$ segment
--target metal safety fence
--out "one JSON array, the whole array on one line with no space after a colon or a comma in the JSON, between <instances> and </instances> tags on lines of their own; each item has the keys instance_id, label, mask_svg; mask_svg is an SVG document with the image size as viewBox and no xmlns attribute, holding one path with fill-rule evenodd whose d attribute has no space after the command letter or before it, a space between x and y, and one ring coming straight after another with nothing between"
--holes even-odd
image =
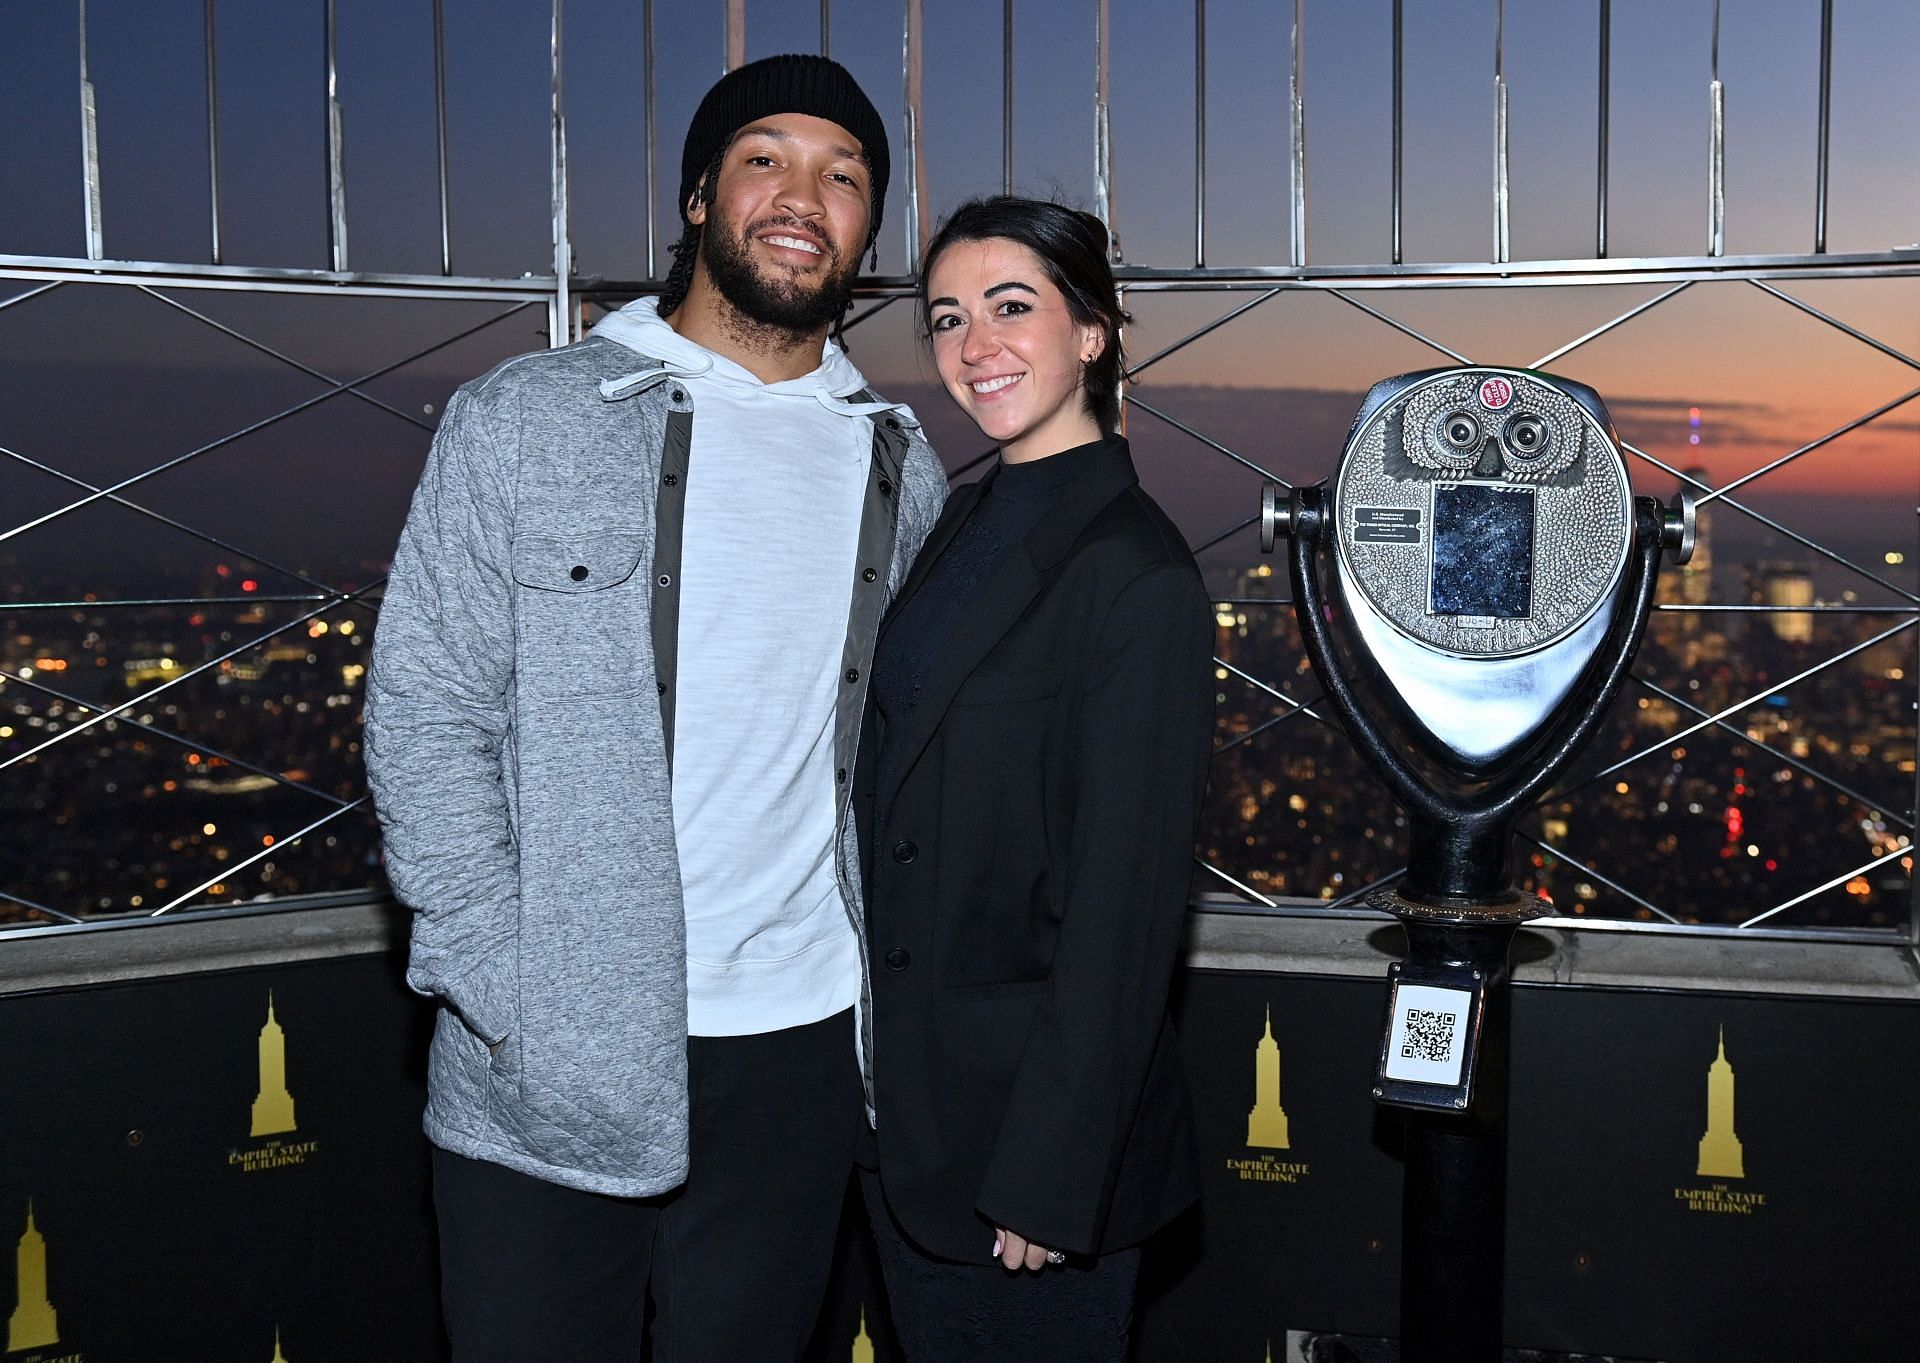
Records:
<instances>
[{"instance_id":1,"label":"metal safety fence","mask_svg":"<svg viewBox=\"0 0 1920 1363\"><path fill-rule=\"evenodd\" d=\"M85 0L78 0L83 256L0 255L0 342L30 346L35 310L82 291L152 306L313 386L295 399L114 477L79 471L87 462L0 436L0 462L37 483L33 510L0 516L0 554L13 554L24 583L0 601L9 640L0 667L0 779L24 817L8 835L0 899L20 925L109 921L326 892L365 892L377 846L357 765L358 687L383 578L314 574L263 543L151 497L170 476L323 407L354 403L393 423L417 458L433 425L380 387L414 364L539 312L551 345L582 334L590 311L658 290L655 6L641 5L645 278L582 277L573 258L564 0L550 0L549 271L515 278L457 275L444 0L430 4L439 272L357 272L348 249L347 137L334 0L315 6L324 34L325 270L233 263L223 241L219 12L204 0L207 244L205 260L163 262L112 257ZM1534 811L1516 875L1550 895L1568 923L1628 930L1920 940L1913 886L1919 593L1903 576L1756 504L1751 494L1865 429L1913 412L1919 384L1720 482L1648 441L1622 443L1642 474L1692 488L1708 517L1753 528L1797 557L1749 579L1746 601L1702 571L1669 584L1628 711L1596 746L1597 758ZM1391 0L1390 252L1374 264L1316 264L1308 243L1307 4L1288 5L1283 73L1285 260L1245 266L1209 262L1208 3L1193 0L1191 263L1144 265L1121 252L1132 210L1115 175L1112 0L1089 0L1094 41L1085 69L1094 210L1114 229L1116 272L1144 333L1169 334L1127 372L1128 433L1169 467L1215 463L1287 486L1312 476L1313 462L1224 432L1155 390L1154 378L1201 347L1234 344L1276 310L1320 299L1439 363L1563 366L1653 325L1683 297L1746 295L1911 373L1917 356L1805 296L1807 285L1920 278L1920 248L1828 252L1833 2L1821 0L1815 172L1804 253L1726 255L1726 107L1715 2L1701 122L1705 232L1700 255L1611 255L1613 4L1597 3L1592 255L1514 260L1505 3L1495 0L1488 103L1494 153L1486 188L1488 259L1424 264L1406 260L1404 0ZM1289 605L1252 553L1258 500L1188 531L1218 586L1222 734L1196 869L1200 892L1264 911L1346 913L1398 874L1394 810L1369 790L1301 665ZM145 594L41 589L35 546L108 507L215 551L219 567L197 587ZM325 299L402 304L431 316L436 333L394 359L342 376L192 300L236 292L299 307ZM926 17L921 0L899 5L902 273L863 277L849 330L902 321L933 215L926 141ZM1408 320L1402 299L1443 295L1495 299L1515 291L1622 290L1633 301L1534 355L1495 354ZM1000 188L1016 189L1016 0L1000 5ZM719 70L747 59L747 0L723 0ZM114 639L116 622L145 616L182 641L178 657ZM217 800L245 798L245 839L221 839ZM274 725L291 714L323 716L299 727L309 753ZM832 52L833 6L820 0L819 50ZM1779 856L1742 833L1771 820ZM109 854L124 829L140 829L138 854ZM1846 585L1831 601L1813 593L1815 572ZM315 875L288 871L304 856L329 868ZM991 454L949 461L962 477ZM1136 216L1170 211L1159 192Z\"/></svg>"}]
</instances>

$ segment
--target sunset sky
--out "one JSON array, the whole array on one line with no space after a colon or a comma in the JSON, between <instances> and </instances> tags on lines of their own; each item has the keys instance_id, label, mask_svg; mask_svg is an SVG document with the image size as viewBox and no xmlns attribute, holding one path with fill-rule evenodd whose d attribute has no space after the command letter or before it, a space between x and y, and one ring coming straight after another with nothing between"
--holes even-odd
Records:
<instances>
[{"instance_id":1,"label":"sunset sky","mask_svg":"<svg viewBox=\"0 0 1920 1363\"><path fill-rule=\"evenodd\" d=\"M1673 464L1702 464L1721 483L1920 385L1920 370L1868 349L1743 282L1702 283L1554 366L1608 397L1623 435ZM312 391L313 385L135 294L68 288L0 314L0 443L100 477L135 469ZM1448 361L1332 296L1286 293L1150 372L1137 393L1291 478L1328 472L1350 414L1373 379ZM95 0L89 7L91 75L97 87L109 258L207 260L205 79L200 0ZM323 267L326 253L321 3L219 6L223 236L228 263ZM455 272L507 276L550 270L547 218L547 5L509 0L447 0ZM1610 255L1693 255L1705 252L1710 0L1615 0ZM340 65L353 267L437 272L430 3L339 0ZM1803 253L1813 246L1819 0L1726 0L1720 68L1727 92L1727 251ZM1409 261L1486 261L1492 249L1493 0L1415 0L1407 8L1405 245ZM1504 49L1512 122L1512 240L1515 259L1593 255L1597 2L1512 0ZM1836 13L1829 251L1884 251L1920 241L1920 7L1909 0L1839 0ZM1311 264L1383 261L1389 245L1390 7L1386 0L1309 0L1305 18ZM1267 0L1207 3L1208 265L1275 264L1287 259L1285 72L1292 5ZM1193 264L1194 10L1176 0L1111 0L1116 220L1128 262L1176 267ZM623 0L568 0L566 29L574 243L581 272L634 280L646 275L640 4ZM0 252L82 255L75 4L0 0ZM423 435L383 414L337 400L248 447L351 484L296 517L241 475L242 456L155 480L152 499L298 536L355 519L389 544ZM1755 485L1751 501L1772 516L1862 554L1914 547L1919 400ZM1091 206L1095 0L1025 0L1016 7L1016 187ZM933 215L1001 184L999 0L928 0L925 40L926 137ZM1478 360L1523 365L1663 288L1631 285L1368 292L1363 300ZM368 369L487 313L485 306L273 299L202 293L185 300L332 373ZM677 231L673 191L686 118L723 63L723 3L657 3L658 258ZM1257 506L1257 481L1138 411L1130 423L1146 478L1199 540ZM881 272L903 269L900 0L833 0L831 44L889 119L897 141ZM908 307L898 304L853 334L855 357L881 386L909 392L952 463L982 448L933 390ZM1920 278L1784 283L1787 291L1920 358ZM382 391L418 411L502 356L539 344L530 313L394 376ZM1130 350L1142 357L1239 300L1133 292ZM811 0L749 0L747 56L819 48L819 6ZM0 473L0 501L29 515L72 494L16 467ZM37 543L73 548L72 525L0 547L30 561ZM1702 445L1687 445L1689 407L1703 408Z\"/></svg>"}]
</instances>

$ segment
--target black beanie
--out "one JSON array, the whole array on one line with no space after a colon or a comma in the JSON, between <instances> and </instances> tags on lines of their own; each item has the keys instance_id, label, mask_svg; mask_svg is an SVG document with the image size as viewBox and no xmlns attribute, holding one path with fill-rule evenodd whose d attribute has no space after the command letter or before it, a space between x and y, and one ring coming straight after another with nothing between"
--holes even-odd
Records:
<instances>
[{"instance_id":1,"label":"black beanie","mask_svg":"<svg viewBox=\"0 0 1920 1363\"><path fill-rule=\"evenodd\" d=\"M889 157L885 126L873 105L846 68L828 58L804 53L771 56L741 66L723 76L704 96L690 123L683 151L679 206L683 220L702 173L739 129L756 120L785 112L824 118L839 125L859 140L871 169L871 216L868 246L878 236L889 175Z\"/></svg>"}]
</instances>

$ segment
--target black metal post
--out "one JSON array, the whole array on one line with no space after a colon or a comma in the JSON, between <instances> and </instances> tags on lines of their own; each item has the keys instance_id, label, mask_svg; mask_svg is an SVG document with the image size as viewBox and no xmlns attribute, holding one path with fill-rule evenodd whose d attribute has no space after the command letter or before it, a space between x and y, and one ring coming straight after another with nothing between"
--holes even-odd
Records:
<instances>
[{"instance_id":1,"label":"black metal post","mask_svg":"<svg viewBox=\"0 0 1920 1363\"><path fill-rule=\"evenodd\" d=\"M1400 1321L1401 1363L1499 1363L1502 1347L1510 1001L1509 951L1521 919L1532 912L1517 905L1510 913L1438 915L1431 919L1404 912L1409 962L1431 963L1480 972L1486 979L1472 1107L1463 1114L1405 1112Z\"/></svg>"}]
</instances>

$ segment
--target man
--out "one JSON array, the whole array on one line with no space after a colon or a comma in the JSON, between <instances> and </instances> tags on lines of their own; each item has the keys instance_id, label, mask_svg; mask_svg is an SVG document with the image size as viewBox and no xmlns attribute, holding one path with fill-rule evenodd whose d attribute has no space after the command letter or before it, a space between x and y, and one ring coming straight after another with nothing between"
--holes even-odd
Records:
<instances>
[{"instance_id":1,"label":"man","mask_svg":"<svg viewBox=\"0 0 1920 1363\"><path fill-rule=\"evenodd\" d=\"M879 226L889 164L883 123L849 74L826 58L783 55L735 69L706 94L685 139L681 201L686 226L666 295L622 308L579 344L510 360L457 392L444 417L396 554L374 651L366 715L367 761L395 891L416 910L408 981L442 1002L430 1058L428 1110L448 1326L458 1361L636 1358L649 1295L658 1361L797 1358L823 1299L840 1207L862 1131L866 973L848 796L876 626L944 499L945 478L907 410L879 401L829 335Z\"/></svg>"}]
</instances>

